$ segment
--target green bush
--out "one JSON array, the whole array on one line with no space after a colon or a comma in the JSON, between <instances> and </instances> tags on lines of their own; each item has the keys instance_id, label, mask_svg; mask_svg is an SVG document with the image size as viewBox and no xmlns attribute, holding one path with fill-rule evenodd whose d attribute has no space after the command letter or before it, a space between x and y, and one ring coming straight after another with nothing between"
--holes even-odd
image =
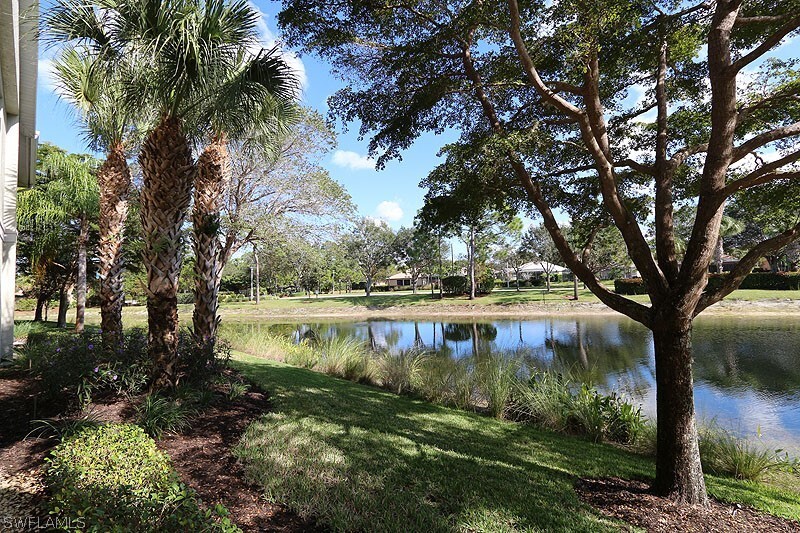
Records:
<instances>
[{"instance_id":1,"label":"green bush","mask_svg":"<svg viewBox=\"0 0 800 533\"><path fill-rule=\"evenodd\" d=\"M593 388L583 385L571 401L570 424L576 432L589 436L596 442L608 440L625 444L632 444L643 427L645 422L639 409L621 399L614 393L607 395L601 394Z\"/></svg>"},{"instance_id":2,"label":"green bush","mask_svg":"<svg viewBox=\"0 0 800 533\"><path fill-rule=\"evenodd\" d=\"M487 294L491 293L494 289L496 285L496 281L495 277L493 273L490 272L483 275L478 281L478 290L480 293Z\"/></svg>"},{"instance_id":3,"label":"green bush","mask_svg":"<svg viewBox=\"0 0 800 533\"><path fill-rule=\"evenodd\" d=\"M187 305L194 303L194 293L189 292L177 293L177 303Z\"/></svg>"},{"instance_id":4,"label":"green bush","mask_svg":"<svg viewBox=\"0 0 800 533\"><path fill-rule=\"evenodd\" d=\"M139 427L123 424L110 424L91 428L85 428L55 447L47 461L46 481L52 496L48 503L52 514L82 519L84 531L139 531L146 532L169 531L240 531L230 520L226 509L219 505L207 510L202 509L195 492L182 484L171 466L168 456L157 449L155 443Z\"/></svg>"},{"instance_id":5,"label":"green bush","mask_svg":"<svg viewBox=\"0 0 800 533\"><path fill-rule=\"evenodd\" d=\"M756 272L747 275L740 286L740 289L781 290L800 290L800 272L780 272L776 273L770 272ZM722 274L711 274L708 281L707 290L712 290L720 286L723 280L727 278L728 274L724 273Z\"/></svg>"},{"instance_id":6,"label":"green bush","mask_svg":"<svg viewBox=\"0 0 800 533\"><path fill-rule=\"evenodd\" d=\"M617 294L624 295L644 295L648 294L646 285L643 279L639 278L627 278L623 279L614 279L614 289Z\"/></svg>"},{"instance_id":7,"label":"green bush","mask_svg":"<svg viewBox=\"0 0 800 533\"><path fill-rule=\"evenodd\" d=\"M570 390L571 384L569 379L555 372L547 371L543 372L534 372L527 382L518 382L515 386L512 403L512 409L520 420L527 421L550 430L561 432L567 428L572 397Z\"/></svg>"},{"instance_id":8,"label":"green bush","mask_svg":"<svg viewBox=\"0 0 800 533\"><path fill-rule=\"evenodd\" d=\"M145 330L135 329L126 332L118 349L109 351L102 350L102 342L99 332L89 331L79 334L60 330L30 331L26 345L18 351L17 364L24 368L30 368L34 375L40 377L46 396L51 399L66 399L84 407L100 394L136 394L144 390L152 374L152 361L147 352L147 338ZM199 350L188 332L182 331L180 335L179 350L180 373L186 383L201 383L218 374L226 366L230 356L230 349L226 342L218 342L215 351Z\"/></svg>"},{"instance_id":9,"label":"green bush","mask_svg":"<svg viewBox=\"0 0 800 533\"><path fill-rule=\"evenodd\" d=\"M335 337L321 342L314 348L318 355L318 361L317 368L322 372L333 376L364 383L374 383L377 379L377 371L375 362L365 345L356 339L345 337Z\"/></svg>"},{"instance_id":10,"label":"green bush","mask_svg":"<svg viewBox=\"0 0 800 533\"><path fill-rule=\"evenodd\" d=\"M747 275L740 285L739 289L776 290L800 290L800 273L796 272L756 272ZM629 279L615 279L615 293L626 295L647 294L646 283L640 278L633 278ZM719 287L727 277L727 273L721 274L709 274L706 290L713 290Z\"/></svg>"},{"instance_id":11,"label":"green bush","mask_svg":"<svg viewBox=\"0 0 800 533\"><path fill-rule=\"evenodd\" d=\"M15 311L34 311L36 307L37 302L35 298L20 297L15 299Z\"/></svg>"},{"instance_id":12,"label":"green bush","mask_svg":"<svg viewBox=\"0 0 800 533\"><path fill-rule=\"evenodd\" d=\"M115 351L108 353L102 352L100 335L95 332L87 332L78 335L63 331L30 332L28 342L19 352L18 364L31 369L34 374L40 377L46 397L53 399L65 397L81 406L88 405L96 395L108 392L120 394L133 394L143 390L151 374L152 364L146 349L146 334L141 330L133 330L125 334L122 345Z\"/></svg>"},{"instance_id":13,"label":"green bush","mask_svg":"<svg viewBox=\"0 0 800 533\"><path fill-rule=\"evenodd\" d=\"M464 276L455 275L457 276L450 276L442 278L442 288L445 293L453 295L459 295L463 294L467 291L468 279Z\"/></svg>"}]
</instances>

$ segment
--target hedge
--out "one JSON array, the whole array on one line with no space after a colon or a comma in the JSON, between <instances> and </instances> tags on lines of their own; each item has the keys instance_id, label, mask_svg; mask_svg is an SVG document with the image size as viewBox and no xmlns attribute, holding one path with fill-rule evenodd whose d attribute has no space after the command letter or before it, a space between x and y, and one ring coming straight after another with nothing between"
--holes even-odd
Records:
<instances>
[{"instance_id":1,"label":"hedge","mask_svg":"<svg viewBox=\"0 0 800 533\"><path fill-rule=\"evenodd\" d=\"M467 278L464 276L454 275L456 276L447 276L442 279L442 283L443 291L448 294L454 294L458 295L463 294L467 291Z\"/></svg>"},{"instance_id":2,"label":"hedge","mask_svg":"<svg viewBox=\"0 0 800 533\"><path fill-rule=\"evenodd\" d=\"M771 290L800 290L800 272L755 272L746 276L739 288L744 289ZM614 283L616 293L624 295L630 295L647 294L646 286L642 278L630 278L628 279L616 279ZM722 274L709 274L707 289L714 289L720 286L722 282L728 276L727 272Z\"/></svg>"}]
</instances>

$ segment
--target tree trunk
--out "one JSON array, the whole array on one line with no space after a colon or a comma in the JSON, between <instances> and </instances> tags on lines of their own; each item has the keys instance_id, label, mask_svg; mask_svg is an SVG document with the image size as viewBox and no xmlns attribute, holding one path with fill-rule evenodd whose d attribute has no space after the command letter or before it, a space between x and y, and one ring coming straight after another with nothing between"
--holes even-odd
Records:
<instances>
[{"instance_id":1,"label":"tree trunk","mask_svg":"<svg viewBox=\"0 0 800 533\"><path fill-rule=\"evenodd\" d=\"M34 322L42 322L44 319L44 312L45 306L49 296L42 293L39 293L37 296L36 308L35 309Z\"/></svg>"},{"instance_id":2,"label":"tree trunk","mask_svg":"<svg viewBox=\"0 0 800 533\"><path fill-rule=\"evenodd\" d=\"M545 272L546 286L546 292L549 293L551 292L551 285L550 274L547 272Z\"/></svg>"},{"instance_id":3,"label":"tree trunk","mask_svg":"<svg viewBox=\"0 0 800 533\"><path fill-rule=\"evenodd\" d=\"M78 240L78 258L77 262L76 295L76 314L75 329L76 333L83 333L85 326L85 315L87 280L87 243L89 236L89 223L87 218L83 216L80 223L80 232Z\"/></svg>"},{"instance_id":4,"label":"tree trunk","mask_svg":"<svg viewBox=\"0 0 800 533\"><path fill-rule=\"evenodd\" d=\"M366 280L365 288L366 296L370 298L371 293L371 289L372 279L371 277L367 277Z\"/></svg>"},{"instance_id":5,"label":"tree trunk","mask_svg":"<svg viewBox=\"0 0 800 533\"><path fill-rule=\"evenodd\" d=\"M715 255L716 271L719 275L723 272L723 265L724 245L722 236L720 235L718 238L715 250Z\"/></svg>"},{"instance_id":6,"label":"tree trunk","mask_svg":"<svg viewBox=\"0 0 800 533\"><path fill-rule=\"evenodd\" d=\"M124 303L124 294L123 277L124 261L122 250L124 227L128 212L128 196L130 188L131 178L122 144L118 143L110 147L105 161L98 171L97 176L100 193L100 236L98 248L99 270L99 287L102 339L104 350L113 350L120 346L123 336L122 310Z\"/></svg>"},{"instance_id":7,"label":"tree trunk","mask_svg":"<svg viewBox=\"0 0 800 533\"><path fill-rule=\"evenodd\" d=\"M65 283L61 288L59 292L59 303L57 321L57 328L66 328L67 324L67 315L70 303L72 290L72 283Z\"/></svg>"},{"instance_id":8,"label":"tree trunk","mask_svg":"<svg viewBox=\"0 0 800 533\"><path fill-rule=\"evenodd\" d=\"M228 169L228 153L225 138L215 137L198 158L192 217L195 258L195 287L193 321L194 342L199 349L206 354L213 353L220 319L217 315L220 283L221 279L220 272L223 267L221 263L221 245L219 236L221 209L229 174Z\"/></svg>"},{"instance_id":9,"label":"tree trunk","mask_svg":"<svg viewBox=\"0 0 800 533\"><path fill-rule=\"evenodd\" d=\"M255 265L255 299L256 305L260 305L260 262L257 250L255 243L253 243L253 250Z\"/></svg>"},{"instance_id":10,"label":"tree trunk","mask_svg":"<svg viewBox=\"0 0 800 533\"><path fill-rule=\"evenodd\" d=\"M693 395L692 358L691 336L692 322L690 317L671 316L666 313L657 313L653 323L657 325L653 330L655 350L657 393L657 450L655 491L680 503L706 505L708 501L700 458Z\"/></svg>"},{"instance_id":11,"label":"tree trunk","mask_svg":"<svg viewBox=\"0 0 800 533\"><path fill-rule=\"evenodd\" d=\"M469 299L474 300L476 296L475 264L475 227L471 225L470 229L468 258L469 260L469 267L470 289Z\"/></svg>"},{"instance_id":12,"label":"tree trunk","mask_svg":"<svg viewBox=\"0 0 800 533\"><path fill-rule=\"evenodd\" d=\"M190 147L179 119L163 117L158 125L150 134L143 144L139 158L143 175L143 185L141 193L141 217L144 237L143 262L147 272L148 352L154 363L152 389L172 388L177 384L179 368L178 354L179 330L177 295L183 248L182 229L190 202L192 185L196 171Z\"/></svg>"},{"instance_id":13,"label":"tree trunk","mask_svg":"<svg viewBox=\"0 0 800 533\"><path fill-rule=\"evenodd\" d=\"M574 299L576 302L579 298L578 287L578 280L577 276L573 273L573 291Z\"/></svg>"}]
</instances>

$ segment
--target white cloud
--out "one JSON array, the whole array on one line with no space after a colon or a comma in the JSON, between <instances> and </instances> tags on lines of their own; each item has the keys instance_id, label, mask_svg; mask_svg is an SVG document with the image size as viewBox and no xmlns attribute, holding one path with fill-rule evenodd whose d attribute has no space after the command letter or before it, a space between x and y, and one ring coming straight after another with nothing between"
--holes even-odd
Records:
<instances>
[{"instance_id":1,"label":"white cloud","mask_svg":"<svg viewBox=\"0 0 800 533\"><path fill-rule=\"evenodd\" d=\"M305 67L301 58L295 53L284 49L280 41L269 27L266 21L269 15L265 13L254 3L250 0L249 5L259 16L257 27L260 42L257 46L251 47L251 52L255 54L259 52L262 47L270 51L276 45L281 56L294 72L298 79L300 86L303 91L308 87L308 79Z\"/></svg>"},{"instance_id":2,"label":"white cloud","mask_svg":"<svg viewBox=\"0 0 800 533\"><path fill-rule=\"evenodd\" d=\"M355 152L342 150L336 150L333 155L332 161L335 165L354 170L375 169L376 161L366 156L363 156Z\"/></svg>"},{"instance_id":3,"label":"white cloud","mask_svg":"<svg viewBox=\"0 0 800 533\"><path fill-rule=\"evenodd\" d=\"M399 221L403 217L404 213L398 202L392 201L384 201L377 205L376 212L377 216L381 219L391 222Z\"/></svg>"},{"instance_id":4,"label":"white cloud","mask_svg":"<svg viewBox=\"0 0 800 533\"><path fill-rule=\"evenodd\" d=\"M54 63L52 59L46 58L39 58L38 65L38 84L50 91L55 92L57 87L54 70Z\"/></svg>"}]
</instances>

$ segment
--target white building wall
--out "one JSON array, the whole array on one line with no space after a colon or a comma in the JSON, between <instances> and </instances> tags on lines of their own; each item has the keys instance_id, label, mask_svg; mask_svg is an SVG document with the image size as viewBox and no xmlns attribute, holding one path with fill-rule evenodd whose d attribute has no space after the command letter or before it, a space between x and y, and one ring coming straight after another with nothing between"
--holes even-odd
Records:
<instances>
[{"instance_id":1,"label":"white building wall","mask_svg":"<svg viewBox=\"0 0 800 533\"><path fill-rule=\"evenodd\" d=\"M13 344L17 232L16 205L18 187L30 185L35 167L35 123L38 46L36 35L38 9L35 0L0 0L0 181L0 280L0 357L11 355Z\"/></svg>"}]
</instances>

